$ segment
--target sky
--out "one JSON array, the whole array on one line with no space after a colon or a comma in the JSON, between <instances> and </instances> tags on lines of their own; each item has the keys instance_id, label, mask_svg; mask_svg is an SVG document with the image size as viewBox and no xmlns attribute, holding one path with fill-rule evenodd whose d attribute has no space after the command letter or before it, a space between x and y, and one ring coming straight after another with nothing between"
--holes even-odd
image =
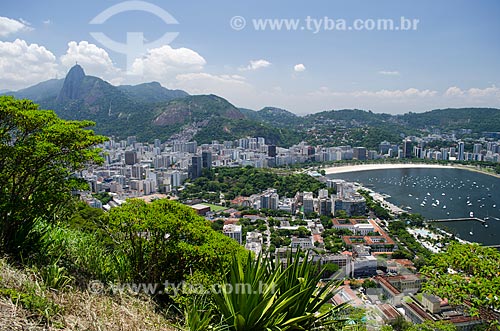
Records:
<instances>
[{"instance_id":1,"label":"sky","mask_svg":"<svg viewBox=\"0 0 500 331\"><path fill-rule=\"evenodd\" d=\"M461 107L500 107L500 0L421 0L415 1L383 0L247 1L226 0L198 1L159 0L137 1L93 0L82 1L54 0L35 1L17 0L3 2L0 12L0 90L18 90L49 79L62 78L75 63L80 64L88 75L98 76L116 85L157 81L167 88L185 90L192 94L218 94L237 106L257 110L267 106L279 107L300 114L336 109L355 108L387 113L421 112L438 108Z\"/></svg>"}]
</instances>

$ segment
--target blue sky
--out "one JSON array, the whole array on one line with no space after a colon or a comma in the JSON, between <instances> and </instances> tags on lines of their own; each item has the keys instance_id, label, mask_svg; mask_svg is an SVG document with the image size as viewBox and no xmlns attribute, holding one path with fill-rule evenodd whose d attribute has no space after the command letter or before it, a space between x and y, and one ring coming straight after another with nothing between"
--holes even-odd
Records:
<instances>
[{"instance_id":1,"label":"blue sky","mask_svg":"<svg viewBox=\"0 0 500 331\"><path fill-rule=\"evenodd\" d=\"M266 106L282 107L299 114L342 108L359 108L388 113L419 112L436 108L477 106L500 107L500 9L500 2L495 0L465 1L461 0L419 1L382 0L376 1L345 1L323 0L313 1L152 1L134 3L121 1L65 1L59 0L31 1L20 0L3 3L0 13L0 89L16 90L50 78L61 78L77 60L89 74L101 77L115 84L132 84L158 80L164 87L184 89L191 93L214 93L224 97L237 106L256 109ZM95 39L90 32L101 32L116 42L125 43L128 32L142 32L146 44L160 40L149 47L135 48L133 53L124 54ZM386 31L374 29L353 29L354 20L367 24L390 18L398 28L402 18L419 21L415 29ZM298 20L297 29L258 30L254 24L267 19ZM88 24L93 18L116 4L128 9L114 15L102 24ZM230 23L234 16L244 17L247 25L240 30L233 29ZM167 24L157 13L167 11L179 24ZM179 32L173 41L162 43L160 38L167 32ZM151 4L157 6L154 14L143 10ZM331 21L339 28L331 30Z\"/></svg>"}]
</instances>

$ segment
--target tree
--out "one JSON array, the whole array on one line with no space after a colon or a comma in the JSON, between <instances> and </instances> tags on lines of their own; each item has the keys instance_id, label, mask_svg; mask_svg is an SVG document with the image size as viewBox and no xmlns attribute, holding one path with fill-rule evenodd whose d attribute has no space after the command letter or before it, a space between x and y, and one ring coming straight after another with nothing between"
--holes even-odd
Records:
<instances>
[{"instance_id":1,"label":"tree","mask_svg":"<svg viewBox=\"0 0 500 331\"><path fill-rule=\"evenodd\" d=\"M411 323L407 321L406 321L404 317L400 315L398 315L395 320L393 320L390 324L390 325L394 331L404 331L408 329L411 325Z\"/></svg>"},{"instance_id":2,"label":"tree","mask_svg":"<svg viewBox=\"0 0 500 331\"><path fill-rule=\"evenodd\" d=\"M393 331L397 330L404 331L456 331L456 327L451 323L447 321L432 321L428 320L420 324L411 324L405 320L402 316L398 316L391 324L382 326L381 331Z\"/></svg>"},{"instance_id":3,"label":"tree","mask_svg":"<svg viewBox=\"0 0 500 331\"><path fill-rule=\"evenodd\" d=\"M17 252L38 219L53 220L69 198L72 190L89 186L71 175L75 171L81 169L91 162L101 162L100 149L93 148L107 139L102 136L95 135L93 131L84 129L95 124L89 121L68 121L58 118L54 111L40 110L37 105L28 100L18 100L12 97L2 96L0 100L0 236L2 248L6 251Z\"/></svg>"},{"instance_id":4,"label":"tree","mask_svg":"<svg viewBox=\"0 0 500 331\"><path fill-rule=\"evenodd\" d=\"M419 324L415 324L411 325L408 329L408 331L456 331L457 328L451 323L446 321L430 321L428 320L423 323Z\"/></svg>"},{"instance_id":5,"label":"tree","mask_svg":"<svg viewBox=\"0 0 500 331\"><path fill-rule=\"evenodd\" d=\"M130 199L120 207L111 209L109 213L105 214L102 222L119 248L123 250L130 261L134 281L151 282L166 281L178 283L187 279L193 274L203 275L215 281L227 270L233 255L244 256L246 251L234 240L212 229L210 223L198 215L189 207L168 199L160 199L147 203L139 199Z\"/></svg>"},{"instance_id":6,"label":"tree","mask_svg":"<svg viewBox=\"0 0 500 331\"><path fill-rule=\"evenodd\" d=\"M323 266L324 270L324 275L328 278L335 274L340 268L337 264L333 263L327 263Z\"/></svg>"},{"instance_id":7,"label":"tree","mask_svg":"<svg viewBox=\"0 0 500 331\"><path fill-rule=\"evenodd\" d=\"M470 303L472 313L493 322L495 318L494 310L500 309L500 253L497 249L480 246L476 244L467 244L451 243L446 251L432 256L421 272L427 277L424 288L425 291L449 300L451 304L461 305L465 302Z\"/></svg>"},{"instance_id":8,"label":"tree","mask_svg":"<svg viewBox=\"0 0 500 331\"><path fill-rule=\"evenodd\" d=\"M365 279L363 283L363 286L365 289L370 288L377 288L377 286L376 282L371 279Z\"/></svg>"}]
</instances>

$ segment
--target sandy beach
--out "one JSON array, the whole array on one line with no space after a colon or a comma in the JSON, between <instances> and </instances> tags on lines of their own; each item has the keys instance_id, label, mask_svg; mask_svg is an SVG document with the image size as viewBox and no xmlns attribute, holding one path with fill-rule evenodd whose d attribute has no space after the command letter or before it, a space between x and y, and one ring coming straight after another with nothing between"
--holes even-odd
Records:
<instances>
[{"instance_id":1,"label":"sandy beach","mask_svg":"<svg viewBox=\"0 0 500 331\"><path fill-rule=\"evenodd\" d=\"M431 164L391 164L372 164L352 165L333 167L329 167L324 169L326 174L336 174L341 173L361 171L374 170L392 169L415 168L438 168L442 169L449 168L459 168L454 166Z\"/></svg>"}]
</instances>

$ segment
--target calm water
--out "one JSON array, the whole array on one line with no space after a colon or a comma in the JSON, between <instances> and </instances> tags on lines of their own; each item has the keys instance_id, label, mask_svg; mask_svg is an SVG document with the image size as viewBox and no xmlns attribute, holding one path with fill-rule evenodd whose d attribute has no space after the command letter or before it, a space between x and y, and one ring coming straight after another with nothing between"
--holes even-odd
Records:
<instances>
[{"instance_id":1,"label":"calm water","mask_svg":"<svg viewBox=\"0 0 500 331\"><path fill-rule=\"evenodd\" d=\"M476 221L470 221L435 223L465 240L482 243L486 245L500 245L500 179L495 177L460 169L438 169L412 168L404 169L373 170L329 175L328 178L338 178L358 182L378 192L387 194L391 196L387 200L398 206L410 206L412 212L420 213L428 219L441 219L470 217L472 211L474 217L486 219L486 226Z\"/></svg>"}]
</instances>

